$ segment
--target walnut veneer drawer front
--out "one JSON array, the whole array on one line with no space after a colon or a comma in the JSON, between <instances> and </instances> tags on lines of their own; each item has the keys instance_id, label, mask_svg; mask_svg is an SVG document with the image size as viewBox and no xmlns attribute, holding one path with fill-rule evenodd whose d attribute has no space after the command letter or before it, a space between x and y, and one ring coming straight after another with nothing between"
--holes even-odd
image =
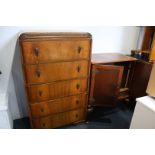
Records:
<instances>
[{"instance_id":1,"label":"walnut veneer drawer front","mask_svg":"<svg viewBox=\"0 0 155 155\"><path fill-rule=\"evenodd\" d=\"M87 82L87 78L81 78L83 79L70 80L58 82L54 82L49 84L36 85L32 85L27 87L28 93L29 102L31 103L34 102L38 102L42 101L49 100L53 99L67 96L74 95L81 93L86 92L88 91Z\"/></svg>"},{"instance_id":2,"label":"walnut veneer drawer front","mask_svg":"<svg viewBox=\"0 0 155 155\"><path fill-rule=\"evenodd\" d=\"M32 128L55 128L66 125L76 122L84 121L86 118L87 107L89 86L90 61L91 53L91 34L87 33L71 32L56 32L46 33L35 32L31 33L24 33L20 35L19 40L21 51L22 65L24 77L28 100L29 115Z\"/></svg>"},{"instance_id":3,"label":"walnut veneer drawer front","mask_svg":"<svg viewBox=\"0 0 155 155\"><path fill-rule=\"evenodd\" d=\"M25 66L26 82L29 84L39 83L43 83L55 81L71 79L73 78L86 77L88 76L88 65L89 65L88 61L72 61L74 62L70 62L52 63L43 64L33 65L27 65Z\"/></svg>"},{"instance_id":4,"label":"walnut veneer drawer front","mask_svg":"<svg viewBox=\"0 0 155 155\"><path fill-rule=\"evenodd\" d=\"M54 128L65 125L76 122L83 121L85 119L85 115L86 109L82 108L80 109L74 110L67 112L57 114L46 117L38 118L32 120L33 124L33 127L36 128Z\"/></svg>"},{"instance_id":5,"label":"walnut veneer drawer front","mask_svg":"<svg viewBox=\"0 0 155 155\"><path fill-rule=\"evenodd\" d=\"M25 42L21 43L22 47L24 62L26 64L30 64L48 62L64 60L84 59L88 59L89 58L90 50L90 40L85 40L79 41L71 40L57 41L53 40L51 41L41 41Z\"/></svg>"},{"instance_id":6,"label":"walnut veneer drawer front","mask_svg":"<svg viewBox=\"0 0 155 155\"><path fill-rule=\"evenodd\" d=\"M86 102L87 98L86 94L83 94L79 95L68 97L63 98L54 100L46 101L48 102L43 102L35 103L30 105L31 113L32 117L38 117L47 116L47 115L59 113L75 109L82 107L86 107Z\"/></svg>"}]
</instances>

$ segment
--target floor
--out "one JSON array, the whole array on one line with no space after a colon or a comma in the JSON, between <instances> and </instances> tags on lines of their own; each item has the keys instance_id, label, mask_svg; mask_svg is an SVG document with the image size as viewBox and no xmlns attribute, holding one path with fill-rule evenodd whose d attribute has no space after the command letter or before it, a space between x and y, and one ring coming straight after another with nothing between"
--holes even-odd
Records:
<instances>
[{"instance_id":1,"label":"floor","mask_svg":"<svg viewBox=\"0 0 155 155\"><path fill-rule=\"evenodd\" d=\"M121 102L120 104L119 102L116 108L96 108L92 111L88 113L88 117L86 122L81 123L72 125L65 126L58 129L129 129L134 109L134 107L129 104L125 102ZM28 117L20 119L17 120L14 120L14 129L30 129L30 126Z\"/></svg>"}]
</instances>

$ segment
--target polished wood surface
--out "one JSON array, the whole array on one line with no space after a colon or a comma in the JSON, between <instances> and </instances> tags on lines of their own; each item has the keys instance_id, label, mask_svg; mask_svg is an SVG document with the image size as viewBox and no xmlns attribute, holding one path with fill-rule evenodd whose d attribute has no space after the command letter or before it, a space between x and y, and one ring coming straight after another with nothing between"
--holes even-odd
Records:
<instances>
[{"instance_id":1,"label":"polished wood surface","mask_svg":"<svg viewBox=\"0 0 155 155\"><path fill-rule=\"evenodd\" d=\"M23 41L21 42L26 41L31 41L42 40L40 41L45 40L58 40L56 39L60 40L60 39L64 41L64 40L73 39L79 40L84 39L90 39L91 41L91 37L92 37L90 33L82 32L25 32L27 33L22 33L19 38L19 40Z\"/></svg>"},{"instance_id":2,"label":"polished wood surface","mask_svg":"<svg viewBox=\"0 0 155 155\"><path fill-rule=\"evenodd\" d=\"M141 45L139 49L142 50L150 50L151 49L152 39L153 41L153 36L155 31L155 27L153 26L144 26L140 35L140 38L142 41Z\"/></svg>"},{"instance_id":3,"label":"polished wood surface","mask_svg":"<svg viewBox=\"0 0 155 155\"><path fill-rule=\"evenodd\" d=\"M47 116L52 114L56 114L58 113L67 111L76 109L80 108L85 107L86 101L86 96L87 98L86 94L83 94L79 95L68 97L52 100L45 102L40 102L31 104L30 107L32 115L32 117L36 118L38 117Z\"/></svg>"},{"instance_id":4,"label":"polished wood surface","mask_svg":"<svg viewBox=\"0 0 155 155\"><path fill-rule=\"evenodd\" d=\"M87 106L88 102L89 79L90 69L91 43L91 35L88 33L57 33L25 33L20 35L19 40L21 48L23 69L23 72L25 76L25 84L27 92L28 100L29 114L32 128L54 128L58 127L72 123L83 121L86 119Z\"/></svg>"},{"instance_id":5,"label":"polished wood surface","mask_svg":"<svg viewBox=\"0 0 155 155\"><path fill-rule=\"evenodd\" d=\"M26 64L34 64L39 62L40 63L50 62L57 61L63 61L84 59L88 59L89 57L90 46L88 45L90 44L89 40L64 40L63 42L59 40L53 41L36 41L22 42L22 48L24 60L25 65Z\"/></svg>"},{"instance_id":6,"label":"polished wood surface","mask_svg":"<svg viewBox=\"0 0 155 155\"><path fill-rule=\"evenodd\" d=\"M66 125L77 122L82 121L86 120L85 119L86 111L86 109L82 108L80 109L74 110L66 112L61 113L57 113L57 114L46 117L38 118L32 120L33 124L33 128L54 128Z\"/></svg>"},{"instance_id":7,"label":"polished wood surface","mask_svg":"<svg viewBox=\"0 0 155 155\"><path fill-rule=\"evenodd\" d=\"M92 61L91 59L92 64L103 64L112 63L121 62L136 61L137 59L130 56L127 56L123 54L117 53L95 53L97 54L92 54Z\"/></svg>"},{"instance_id":8,"label":"polished wood surface","mask_svg":"<svg viewBox=\"0 0 155 155\"><path fill-rule=\"evenodd\" d=\"M72 62L65 62L49 63L33 65L26 65L24 66L25 68L26 81L28 84L43 83L51 82L56 81L71 79L76 78L84 77L88 77L89 69L89 62L87 61L74 61Z\"/></svg>"},{"instance_id":9,"label":"polished wood surface","mask_svg":"<svg viewBox=\"0 0 155 155\"><path fill-rule=\"evenodd\" d=\"M90 105L95 106L112 106L116 105L117 100L123 100L129 98L130 94L129 86L132 81L134 66L137 60L136 58L122 54L118 53L99 53L95 54L92 54L92 65L91 82L90 99L89 106L90 108ZM99 71L95 74L94 75L93 68L98 67L98 64L102 66Z\"/></svg>"},{"instance_id":10,"label":"polished wood surface","mask_svg":"<svg viewBox=\"0 0 155 155\"><path fill-rule=\"evenodd\" d=\"M114 106L116 105L117 97L119 93L119 90L121 85L121 81L123 73L123 67L121 66L103 65L101 65L93 64L92 67L91 81L90 98L90 104L93 106Z\"/></svg>"},{"instance_id":11,"label":"polished wood surface","mask_svg":"<svg viewBox=\"0 0 155 155\"><path fill-rule=\"evenodd\" d=\"M139 60L138 60L135 65L134 69L133 78L132 76L132 81L129 87L130 87L130 95L132 99L137 99L135 98L141 97L146 95L146 91L148 83L152 68L152 64L145 61Z\"/></svg>"},{"instance_id":12,"label":"polished wood surface","mask_svg":"<svg viewBox=\"0 0 155 155\"><path fill-rule=\"evenodd\" d=\"M82 79L69 80L57 82L50 83L46 84L36 85L32 85L27 87L28 93L29 103L38 102L54 99L67 96L74 95L86 92L88 91L87 78L80 78Z\"/></svg>"}]
</instances>

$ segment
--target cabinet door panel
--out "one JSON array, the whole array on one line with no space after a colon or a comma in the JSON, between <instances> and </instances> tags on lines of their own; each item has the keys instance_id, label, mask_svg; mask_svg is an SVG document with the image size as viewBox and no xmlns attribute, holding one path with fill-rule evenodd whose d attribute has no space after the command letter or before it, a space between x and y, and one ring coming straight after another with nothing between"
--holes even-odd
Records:
<instances>
[{"instance_id":1,"label":"cabinet door panel","mask_svg":"<svg viewBox=\"0 0 155 155\"><path fill-rule=\"evenodd\" d=\"M90 96L90 104L94 106L113 106L117 103L116 102L118 95L121 83L121 81L123 73L123 67L121 66L116 66L96 65L92 65L91 83Z\"/></svg>"}]
</instances>

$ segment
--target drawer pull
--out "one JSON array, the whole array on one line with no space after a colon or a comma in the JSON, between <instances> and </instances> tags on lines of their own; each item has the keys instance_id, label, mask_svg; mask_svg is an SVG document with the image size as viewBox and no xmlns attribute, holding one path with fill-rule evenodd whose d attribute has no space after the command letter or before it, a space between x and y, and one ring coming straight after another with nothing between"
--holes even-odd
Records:
<instances>
[{"instance_id":1,"label":"drawer pull","mask_svg":"<svg viewBox=\"0 0 155 155\"><path fill-rule=\"evenodd\" d=\"M40 77L41 73L39 70L36 70L36 73L37 77Z\"/></svg>"},{"instance_id":2,"label":"drawer pull","mask_svg":"<svg viewBox=\"0 0 155 155\"><path fill-rule=\"evenodd\" d=\"M74 115L77 117L75 118L78 118L78 114Z\"/></svg>"},{"instance_id":3,"label":"drawer pull","mask_svg":"<svg viewBox=\"0 0 155 155\"><path fill-rule=\"evenodd\" d=\"M46 123L42 123L42 126L45 127L46 125Z\"/></svg>"},{"instance_id":4,"label":"drawer pull","mask_svg":"<svg viewBox=\"0 0 155 155\"><path fill-rule=\"evenodd\" d=\"M34 51L35 55L38 56L39 56L39 48L35 48Z\"/></svg>"},{"instance_id":5,"label":"drawer pull","mask_svg":"<svg viewBox=\"0 0 155 155\"><path fill-rule=\"evenodd\" d=\"M83 48L79 46L78 49L78 53L80 54L82 49Z\"/></svg>"},{"instance_id":6,"label":"drawer pull","mask_svg":"<svg viewBox=\"0 0 155 155\"><path fill-rule=\"evenodd\" d=\"M42 91L37 92L39 93L39 96L42 96Z\"/></svg>"},{"instance_id":7,"label":"drawer pull","mask_svg":"<svg viewBox=\"0 0 155 155\"><path fill-rule=\"evenodd\" d=\"M80 72L81 67L79 66L77 66L77 72Z\"/></svg>"},{"instance_id":8,"label":"drawer pull","mask_svg":"<svg viewBox=\"0 0 155 155\"><path fill-rule=\"evenodd\" d=\"M79 104L79 100L76 100L76 104L78 105Z\"/></svg>"},{"instance_id":9,"label":"drawer pull","mask_svg":"<svg viewBox=\"0 0 155 155\"><path fill-rule=\"evenodd\" d=\"M39 110L42 112L44 112L44 109L42 108Z\"/></svg>"},{"instance_id":10,"label":"drawer pull","mask_svg":"<svg viewBox=\"0 0 155 155\"><path fill-rule=\"evenodd\" d=\"M78 90L80 88L80 84L77 84L76 87Z\"/></svg>"}]
</instances>

